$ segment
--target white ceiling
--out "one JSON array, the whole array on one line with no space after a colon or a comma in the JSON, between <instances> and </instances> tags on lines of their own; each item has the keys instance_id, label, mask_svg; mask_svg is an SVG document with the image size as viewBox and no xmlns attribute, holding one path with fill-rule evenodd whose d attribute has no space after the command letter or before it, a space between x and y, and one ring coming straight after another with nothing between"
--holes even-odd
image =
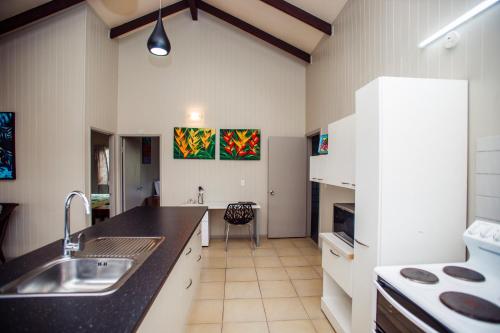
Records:
<instances>
[{"instance_id":1,"label":"white ceiling","mask_svg":"<svg viewBox=\"0 0 500 333\"><path fill-rule=\"evenodd\" d=\"M205 0L206 2L267 32L306 52L311 53L324 36L322 32L258 0ZM160 4L160 0L87 0L104 22L111 28L122 24L158 9ZM332 23L348 0L286 0L290 3L328 22ZM38 6L50 0L0 0L0 20L10 17L34 7ZM162 0L162 6L167 6L179 0Z\"/></svg>"}]
</instances>

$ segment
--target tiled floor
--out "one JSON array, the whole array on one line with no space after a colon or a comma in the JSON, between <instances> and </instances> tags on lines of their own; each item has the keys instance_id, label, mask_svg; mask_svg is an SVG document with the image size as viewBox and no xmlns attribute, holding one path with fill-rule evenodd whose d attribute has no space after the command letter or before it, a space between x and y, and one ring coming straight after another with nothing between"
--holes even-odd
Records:
<instances>
[{"instance_id":1,"label":"tiled floor","mask_svg":"<svg viewBox=\"0 0 500 333\"><path fill-rule=\"evenodd\" d=\"M199 291L190 313L189 322L186 333L309 333L329 333L334 331L320 309L320 299L322 292L321 253L314 242L309 239L293 239L261 240L261 246L252 252L248 240L230 240L227 253L224 250L224 242L220 240L212 240L209 247L203 249L203 266Z\"/></svg>"}]
</instances>

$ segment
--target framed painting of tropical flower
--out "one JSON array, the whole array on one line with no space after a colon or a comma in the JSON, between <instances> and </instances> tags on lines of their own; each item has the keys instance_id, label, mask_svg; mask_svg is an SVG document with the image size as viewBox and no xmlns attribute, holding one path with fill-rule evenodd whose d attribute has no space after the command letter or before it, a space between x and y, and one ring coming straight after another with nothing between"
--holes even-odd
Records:
<instances>
[{"instance_id":1,"label":"framed painting of tropical flower","mask_svg":"<svg viewBox=\"0 0 500 333\"><path fill-rule=\"evenodd\" d=\"M174 127L174 159L215 159L215 150L216 130L209 128L188 128Z\"/></svg>"},{"instance_id":2,"label":"framed painting of tropical flower","mask_svg":"<svg viewBox=\"0 0 500 333\"><path fill-rule=\"evenodd\" d=\"M260 160L260 130L256 129L220 129L220 160Z\"/></svg>"},{"instance_id":3,"label":"framed painting of tropical flower","mask_svg":"<svg viewBox=\"0 0 500 333\"><path fill-rule=\"evenodd\" d=\"M15 114L12 112L0 112L0 180L12 180L16 179L15 160Z\"/></svg>"}]
</instances>

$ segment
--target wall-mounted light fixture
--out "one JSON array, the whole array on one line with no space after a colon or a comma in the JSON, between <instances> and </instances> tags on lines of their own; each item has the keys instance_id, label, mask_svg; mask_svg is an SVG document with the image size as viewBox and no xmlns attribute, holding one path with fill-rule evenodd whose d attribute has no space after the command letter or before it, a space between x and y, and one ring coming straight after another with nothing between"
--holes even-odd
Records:
<instances>
[{"instance_id":1,"label":"wall-mounted light fixture","mask_svg":"<svg viewBox=\"0 0 500 333\"><path fill-rule=\"evenodd\" d=\"M419 43L418 47L423 48L430 44L439 38L443 36L454 29L477 15L489 8L495 4L500 0L485 0L474 7L470 10L439 30L435 33Z\"/></svg>"}]
</instances>

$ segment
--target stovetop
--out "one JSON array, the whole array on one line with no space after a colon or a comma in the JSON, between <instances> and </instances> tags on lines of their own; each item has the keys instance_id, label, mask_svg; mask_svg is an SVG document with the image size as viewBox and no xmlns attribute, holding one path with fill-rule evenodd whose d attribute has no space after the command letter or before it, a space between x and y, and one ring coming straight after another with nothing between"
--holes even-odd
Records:
<instances>
[{"instance_id":1,"label":"stovetop","mask_svg":"<svg viewBox=\"0 0 500 333\"><path fill-rule=\"evenodd\" d=\"M469 261L460 263L429 264L376 267L375 274L383 279L437 320L454 332L495 333L500 333L500 324L480 320L476 318L471 318L459 312L463 310L458 302L458 311L452 310L453 306L444 303L456 302L463 299L464 303L471 301L456 293L472 295L480 298L490 303L495 307L500 307L500 225L483 221L476 221L464 234L464 240L471 254ZM422 283L415 281L415 277L435 281L434 276L439 281L432 283ZM463 275L464 273L475 281L470 281L452 276L456 274ZM477 275L461 268L468 269L478 273ZM419 270L423 270L431 274L424 274Z\"/></svg>"}]
</instances>

